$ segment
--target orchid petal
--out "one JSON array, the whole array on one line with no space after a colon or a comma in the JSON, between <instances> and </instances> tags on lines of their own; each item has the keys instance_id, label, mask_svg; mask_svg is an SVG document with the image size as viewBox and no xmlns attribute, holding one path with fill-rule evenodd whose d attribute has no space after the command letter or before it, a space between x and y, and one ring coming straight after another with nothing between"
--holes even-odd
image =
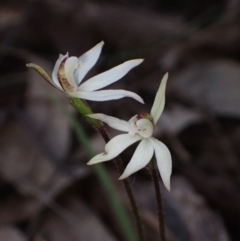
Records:
<instances>
[{"instance_id":1,"label":"orchid petal","mask_svg":"<svg viewBox=\"0 0 240 241\"><path fill-rule=\"evenodd\" d=\"M165 102L165 93L166 85L168 77L168 73L166 73L163 77L160 85L155 98L151 111L151 116L153 117L154 123L155 124L156 124L158 120L161 115L164 108Z\"/></svg>"},{"instance_id":2,"label":"orchid petal","mask_svg":"<svg viewBox=\"0 0 240 241\"><path fill-rule=\"evenodd\" d=\"M151 121L147 119L141 119L137 121L136 124L138 131L138 132L142 137L147 138L151 136L152 136L154 126L153 125Z\"/></svg>"},{"instance_id":3,"label":"orchid petal","mask_svg":"<svg viewBox=\"0 0 240 241\"><path fill-rule=\"evenodd\" d=\"M32 68L40 74L47 82L53 86L53 87L58 88L61 90L63 89L61 88L60 88L57 86L55 84L48 75L45 71L46 70L44 70L39 66L35 64L31 63L27 64L26 65L26 66Z\"/></svg>"},{"instance_id":4,"label":"orchid petal","mask_svg":"<svg viewBox=\"0 0 240 241\"><path fill-rule=\"evenodd\" d=\"M117 130L128 132L129 130L129 123L127 121L121 120L117 118L113 117L103 114L89 114L88 116L92 118L97 119L104 122L110 126L111 127Z\"/></svg>"},{"instance_id":5,"label":"orchid petal","mask_svg":"<svg viewBox=\"0 0 240 241\"><path fill-rule=\"evenodd\" d=\"M79 69L78 69L76 74L77 78L77 85L79 85L80 84L82 80L93 66L95 65L99 57L103 47L104 43L102 40L101 42L96 45L88 51L79 57L79 65L80 63Z\"/></svg>"},{"instance_id":6,"label":"orchid petal","mask_svg":"<svg viewBox=\"0 0 240 241\"><path fill-rule=\"evenodd\" d=\"M132 117L128 122L130 126L129 133L129 135L134 136L137 132L138 134L138 129L136 125L137 118L136 120L137 115L136 115Z\"/></svg>"},{"instance_id":7,"label":"orchid petal","mask_svg":"<svg viewBox=\"0 0 240 241\"><path fill-rule=\"evenodd\" d=\"M115 137L108 142L105 147L105 152L99 154L92 158L87 164L90 165L106 161L110 160L116 157L117 156L128 147L137 141L138 141L142 138L140 136L136 136L132 137L127 134L122 134Z\"/></svg>"},{"instance_id":8,"label":"orchid petal","mask_svg":"<svg viewBox=\"0 0 240 241\"><path fill-rule=\"evenodd\" d=\"M78 58L76 57L69 57L66 61L64 65L64 67L65 75L70 85L76 88L77 86L77 84L75 80L74 75L75 72L78 67Z\"/></svg>"},{"instance_id":9,"label":"orchid petal","mask_svg":"<svg viewBox=\"0 0 240 241\"><path fill-rule=\"evenodd\" d=\"M119 180L121 180L129 176L134 173L143 168L148 164L152 157L154 152L153 146L151 144L148 139L143 139L138 146L135 151L133 156L123 173L120 177Z\"/></svg>"},{"instance_id":10,"label":"orchid petal","mask_svg":"<svg viewBox=\"0 0 240 241\"><path fill-rule=\"evenodd\" d=\"M52 74L52 80L55 85L62 90L63 90L59 82L57 75L60 65L65 58L68 58L68 53L65 55L60 54L58 59L55 64Z\"/></svg>"},{"instance_id":11,"label":"orchid petal","mask_svg":"<svg viewBox=\"0 0 240 241\"><path fill-rule=\"evenodd\" d=\"M170 178L172 170L172 161L170 152L166 145L161 142L153 137L149 138L149 139L155 151L155 154L158 168L162 179L164 184L168 191L170 191Z\"/></svg>"},{"instance_id":12,"label":"orchid petal","mask_svg":"<svg viewBox=\"0 0 240 241\"><path fill-rule=\"evenodd\" d=\"M107 71L97 75L91 78L84 83L80 86L79 85L79 90L90 91L94 91L105 87L117 81L127 74L131 69L142 63L143 59L137 59L133 60L127 61Z\"/></svg>"},{"instance_id":13,"label":"orchid petal","mask_svg":"<svg viewBox=\"0 0 240 241\"><path fill-rule=\"evenodd\" d=\"M104 90L92 92L80 91L78 90L74 93L72 93L72 96L83 99L95 101L105 101L123 98L126 97L130 97L140 102L140 103L144 103L142 98L138 95L135 93L129 91L121 90Z\"/></svg>"}]
</instances>

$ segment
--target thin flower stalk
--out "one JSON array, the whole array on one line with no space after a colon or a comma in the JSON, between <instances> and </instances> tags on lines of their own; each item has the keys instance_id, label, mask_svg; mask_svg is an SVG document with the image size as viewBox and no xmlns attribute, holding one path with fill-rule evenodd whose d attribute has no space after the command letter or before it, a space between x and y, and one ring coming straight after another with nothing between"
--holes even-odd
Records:
<instances>
[{"instance_id":1,"label":"thin flower stalk","mask_svg":"<svg viewBox=\"0 0 240 241\"><path fill-rule=\"evenodd\" d=\"M138 236L139 237L139 241L144 241L145 239L144 235L142 222L140 216L138 207L129 181L127 177L126 179L123 180L124 187L128 196L133 213L134 218L136 223ZM122 160L121 159L118 155L114 160L114 163L119 173L122 173L124 169ZM102 136L106 143L110 142L110 138L105 130L103 126L101 126L98 130L101 136Z\"/></svg>"},{"instance_id":2,"label":"thin flower stalk","mask_svg":"<svg viewBox=\"0 0 240 241\"><path fill-rule=\"evenodd\" d=\"M149 165L154 186L156 198L158 213L159 228L160 236L160 241L165 241L166 239L165 230L165 226L163 210L162 197L159 181L159 175L156 168L155 161L151 161Z\"/></svg>"}]
</instances>

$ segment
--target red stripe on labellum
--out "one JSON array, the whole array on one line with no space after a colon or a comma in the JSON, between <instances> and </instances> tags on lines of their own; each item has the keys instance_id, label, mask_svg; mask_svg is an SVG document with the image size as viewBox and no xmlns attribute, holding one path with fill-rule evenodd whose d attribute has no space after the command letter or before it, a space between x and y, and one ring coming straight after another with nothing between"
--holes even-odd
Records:
<instances>
[{"instance_id":1,"label":"red stripe on labellum","mask_svg":"<svg viewBox=\"0 0 240 241\"><path fill-rule=\"evenodd\" d=\"M74 90L74 88L68 81L65 74L65 63L67 59L67 57L63 59L59 67L57 74L58 79L60 84L65 92L73 92Z\"/></svg>"}]
</instances>

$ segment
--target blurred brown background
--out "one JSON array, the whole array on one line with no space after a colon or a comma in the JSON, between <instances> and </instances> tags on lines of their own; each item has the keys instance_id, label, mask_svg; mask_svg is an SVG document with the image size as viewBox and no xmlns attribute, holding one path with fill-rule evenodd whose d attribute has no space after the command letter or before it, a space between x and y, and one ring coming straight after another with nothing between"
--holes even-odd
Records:
<instances>
[{"instance_id":1,"label":"blurred brown background","mask_svg":"<svg viewBox=\"0 0 240 241\"><path fill-rule=\"evenodd\" d=\"M173 158L172 189L170 193L163 189L167 236L169 241L240 241L240 108L240 0L131 0L102 1L92 0L31 0L0 0L0 241L75 241L124 240L104 192L91 167L84 165L88 160L83 149L78 143L67 119L58 107L49 99L49 95L55 95L72 113L76 114L65 96L50 86L35 72L26 68L25 63L32 62L43 67L50 75L59 53L79 56L103 39L105 43L101 57L89 76L102 72L126 60L143 57L144 62L111 87L131 90L142 96L146 102L144 106L131 99L99 103L89 102L93 111L101 112L127 120L137 113L150 110L157 89L164 73L168 71L170 76L167 88L166 107L155 131L155 136L170 148ZM130 178L138 203L146 234L146 240L157 241L158 228L154 194L148 171L144 169ZM129 203L112 162L105 163L120 194L120 198L131 216ZM97 153L103 150L104 142L80 116L79 120L89 134L91 143ZM130 160L134 147L125 151L122 156L125 164ZM111 137L117 134L108 128Z\"/></svg>"}]
</instances>

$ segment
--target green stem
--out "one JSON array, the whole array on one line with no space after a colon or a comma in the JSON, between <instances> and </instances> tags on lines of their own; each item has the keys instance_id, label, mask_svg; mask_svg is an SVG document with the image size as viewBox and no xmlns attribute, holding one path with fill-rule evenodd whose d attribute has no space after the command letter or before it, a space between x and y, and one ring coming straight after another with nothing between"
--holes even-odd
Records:
<instances>
[{"instance_id":1,"label":"green stem","mask_svg":"<svg viewBox=\"0 0 240 241\"><path fill-rule=\"evenodd\" d=\"M165 230L164 217L163 212L162 197L159 182L159 175L157 171L156 166L154 161L151 161L149 165L150 166L151 174L153 180L155 191L157 204L158 214L159 226L160 236L160 240L162 241L166 241L165 234Z\"/></svg>"},{"instance_id":2,"label":"green stem","mask_svg":"<svg viewBox=\"0 0 240 241\"><path fill-rule=\"evenodd\" d=\"M81 99L75 98L72 97L70 100L70 104L82 115L84 116L89 123L97 129L101 128L102 126L101 122L99 120L88 117L87 115L92 114L94 114L93 113L90 108L85 101Z\"/></svg>"},{"instance_id":3,"label":"green stem","mask_svg":"<svg viewBox=\"0 0 240 241\"><path fill-rule=\"evenodd\" d=\"M92 114L92 112L86 102L80 99L76 98L71 98L70 102L74 108L86 118L97 130L103 138L104 139L106 143L110 141L110 139L107 133L102 125L100 121L88 117L85 115ZM140 241L144 241L144 236L143 231L142 224L137 206L133 193L131 186L128 179L124 179L123 182L124 186L130 202L135 220L136 222L137 230L139 238ZM116 166L118 171L121 173L123 172L123 165L122 160L118 157L114 159L115 166Z\"/></svg>"}]
</instances>

